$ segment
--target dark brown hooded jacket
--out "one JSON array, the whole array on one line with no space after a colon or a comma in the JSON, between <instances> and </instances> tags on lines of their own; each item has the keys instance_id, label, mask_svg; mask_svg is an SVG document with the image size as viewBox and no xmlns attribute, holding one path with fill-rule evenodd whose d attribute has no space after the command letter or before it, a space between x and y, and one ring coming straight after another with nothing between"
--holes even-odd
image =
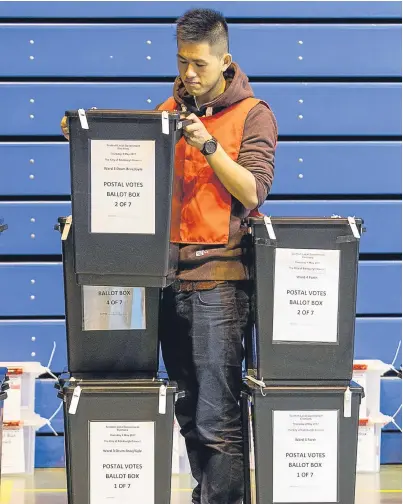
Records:
<instances>
[{"instance_id":1,"label":"dark brown hooded jacket","mask_svg":"<svg viewBox=\"0 0 403 504\"><path fill-rule=\"evenodd\" d=\"M187 280L246 280L248 275L243 253L242 240L246 230L243 220L250 214L239 201L233 198L230 226L229 244L217 246L181 245L180 252L178 279ZM274 174L274 162L277 139L277 124L273 112L263 104L258 104L249 113L245 122L244 132L237 163L250 171L256 179L258 206L263 204L270 190ZM194 97L188 94L179 76L174 83L174 97L179 109L186 107L186 110L200 116L204 116L207 108L211 106L213 114L246 98L255 96L247 77L236 63L233 63L224 75L227 83L225 91L211 102L204 105L199 110L195 104Z\"/></svg>"}]
</instances>

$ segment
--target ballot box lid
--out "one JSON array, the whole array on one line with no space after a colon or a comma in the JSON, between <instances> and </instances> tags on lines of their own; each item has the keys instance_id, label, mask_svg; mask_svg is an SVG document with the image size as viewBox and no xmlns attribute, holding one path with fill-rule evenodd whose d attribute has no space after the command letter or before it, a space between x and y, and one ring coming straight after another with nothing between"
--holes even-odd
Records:
<instances>
[{"instance_id":1,"label":"ballot box lid","mask_svg":"<svg viewBox=\"0 0 403 504\"><path fill-rule=\"evenodd\" d=\"M331 385L327 383L326 385L319 381L314 385L306 385L302 382L298 385L290 386L280 382L263 387L255 383L248 381L244 384L244 388L243 392L247 394L251 394L259 396L274 395L323 395L344 394L348 388L352 394L357 394L361 401L365 396L364 388L353 380L351 380L347 386L341 386L338 384Z\"/></svg>"},{"instance_id":2,"label":"ballot box lid","mask_svg":"<svg viewBox=\"0 0 403 504\"><path fill-rule=\"evenodd\" d=\"M65 111L65 116L69 119L80 119L80 116L84 116L92 121L119 120L123 120L127 119L141 122L150 121L160 121L162 125L163 119L175 124L173 129L181 129L185 118L189 113L184 113L177 111L149 110L133 109L101 109L95 108L93 109L87 109L69 110Z\"/></svg>"},{"instance_id":3,"label":"ballot box lid","mask_svg":"<svg viewBox=\"0 0 403 504\"><path fill-rule=\"evenodd\" d=\"M335 216L323 217L305 217L301 216L287 217L278 217L270 216L270 220L273 226L320 226L327 225L331 226L350 225L348 217ZM248 222L250 226L265 226L265 216L248 217ZM353 217L354 220L357 226L362 227L365 221L361 218Z\"/></svg>"}]
</instances>

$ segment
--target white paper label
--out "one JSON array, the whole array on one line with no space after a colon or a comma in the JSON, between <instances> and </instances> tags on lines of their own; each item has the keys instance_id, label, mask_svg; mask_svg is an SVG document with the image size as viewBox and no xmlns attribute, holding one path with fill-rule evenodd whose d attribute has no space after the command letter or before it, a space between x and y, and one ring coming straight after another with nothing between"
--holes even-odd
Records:
<instances>
[{"instance_id":1,"label":"white paper label","mask_svg":"<svg viewBox=\"0 0 403 504\"><path fill-rule=\"evenodd\" d=\"M121 330L142 329L146 329L145 292L145 288L141 287L111 287L83 286L82 290L83 300L83 330Z\"/></svg>"},{"instance_id":2,"label":"white paper label","mask_svg":"<svg viewBox=\"0 0 403 504\"><path fill-rule=\"evenodd\" d=\"M2 456L2 464L1 469L3 474L16 474L25 473L25 463L24 440L23 428L4 428L3 431Z\"/></svg>"},{"instance_id":3,"label":"white paper label","mask_svg":"<svg viewBox=\"0 0 403 504\"><path fill-rule=\"evenodd\" d=\"M379 435L376 434L376 428L373 424L369 426L359 426L358 435L357 458L357 472L376 472L379 470L380 456Z\"/></svg>"},{"instance_id":4,"label":"white paper label","mask_svg":"<svg viewBox=\"0 0 403 504\"><path fill-rule=\"evenodd\" d=\"M90 504L132 504L139 501L143 504L154 504L154 491L155 471L154 467L155 453L155 427L154 422L90 422Z\"/></svg>"},{"instance_id":5,"label":"white paper label","mask_svg":"<svg viewBox=\"0 0 403 504\"><path fill-rule=\"evenodd\" d=\"M273 503L332 503L338 501L338 411L273 411Z\"/></svg>"},{"instance_id":6,"label":"white paper label","mask_svg":"<svg viewBox=\"0 0 403 504\"><path fill-rule=\"evenodd\" d=\"M22 393L21 387L22 385L22 375L10 375L9 378L9 383L8 381L10 387L7 391L7 398L4 402L4 422L10 421L14 422L22 420L21 419Z\"/></svg>"},{"instance_id":7,"label":"white paper label","mask_svg":"<svg viewBox=\"0 0 403 504\"><path fill-rule=\"evenodd\" d=\"M302 342L319 342L332 343L337 342L338 336L339 277L339 250L298 249L278 248L275 255L275 275L273 325L273 341Z\"/></svg>"},{"instance_id":8,"label":"white paper label","mask_svg":"<svg viewBox=\"0 0 403 504\"><path fill-rule=\"evenodd\" d=\"M120 140L91 140L91 233L155 234L155 140L132 141Z\"/></svg>"},{"instance_id":9,"label":"white paper label","mask_svg":"<svg viewBox=\"0 0 403 504\"><path fill-rule=\"evenodd\" d=\"M364 372L360 372L354 371L353 376L353 381L357 383L359 385L364 389L365 397L362 397L360 405L359 414L359 418L367 418L368 416L367 405L367 392L366 377L366 373Z\"/></svg>"}]
</instances>

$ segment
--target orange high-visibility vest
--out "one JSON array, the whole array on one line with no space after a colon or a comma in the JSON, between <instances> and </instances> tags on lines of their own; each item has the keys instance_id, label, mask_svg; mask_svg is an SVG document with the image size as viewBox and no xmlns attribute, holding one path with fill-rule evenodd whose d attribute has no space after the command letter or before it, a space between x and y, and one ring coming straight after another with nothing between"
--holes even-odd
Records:
<instances>
[{"instance_id":1,"label":"orange high-visibility vest","mask_svg":"<svg viewBox=\"0 0 403 504\"><path fill-rule=\"evenodd\" d=\"M175 171L172 204L171 231L171 241L175 243L188 244L228 244L232 199L231 195L227 190L216 175L203 154L196 148L188 145L183 136L177 144L175 154ZM212 116L200 118L211 135L215 137L219 143L232 160L236 161L239 155L243 134L245 121L250 110L262 100L254 98L247 98L235 104ZM178 103L171 97L159 106L159 110L173 111L178 109Z\"/></svg>"}]
</instances>

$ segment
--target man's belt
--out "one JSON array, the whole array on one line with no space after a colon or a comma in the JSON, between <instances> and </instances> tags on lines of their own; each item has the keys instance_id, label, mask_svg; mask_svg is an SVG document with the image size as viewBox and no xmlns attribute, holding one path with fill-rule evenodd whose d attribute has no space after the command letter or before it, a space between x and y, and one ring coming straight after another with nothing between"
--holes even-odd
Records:
<instances>
[{"instance_id":1,"label":"man's belt","mask_svg":"<svg viewBox=\"0 0 403 504\"><path fill-rule=\"evenodd\" d=\"M225 283L222 281L195 281L181 280L177 280L172 284L172 288L174 292L189 292L206 290L210 290L216 287L221 283Z\"/></svg>"}]
</instances>

